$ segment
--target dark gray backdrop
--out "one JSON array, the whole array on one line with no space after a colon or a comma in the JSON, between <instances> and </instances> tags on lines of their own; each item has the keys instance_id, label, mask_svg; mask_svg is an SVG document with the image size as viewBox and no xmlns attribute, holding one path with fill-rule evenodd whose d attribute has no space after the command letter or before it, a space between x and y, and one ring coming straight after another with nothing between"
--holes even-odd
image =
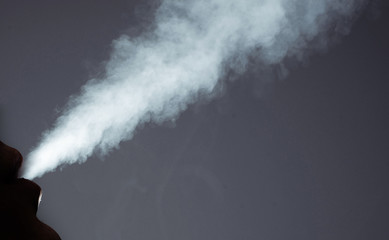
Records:
<instances>
[{"instance_id":1,"label":"dark gray backdrop","mask_svg":"<svg viewBox=\"0 0 389 240\"><path fill-rule=\"evenodd\" d=\"M163 126L148 125L138 132L133 140L121 144L119 149L102 160L93 156L86 164L70 166L36 180L44 190L43 200L39 212L39 217L57 230L63 239L262 239L389 239L389 181L389 120L389 44L387 3L373 2L355 24L350 34L326 52L312 56L307 63L292 67L288 76L280 81L270 71L257 71L255 66L234 82L228 84L228 89L224 95L211 101L198 103L185 112L175 124L168 123ZM40 1L0 1L0 136L3 141L17 148L25 155L38 141L41 132L50 127L70 94L76 93L85 81L101 70L101 62L108 58L110 41L126 31L135 31L147 18L154 5L143 2L109 1Z\"/></svg>"}]
</instances>

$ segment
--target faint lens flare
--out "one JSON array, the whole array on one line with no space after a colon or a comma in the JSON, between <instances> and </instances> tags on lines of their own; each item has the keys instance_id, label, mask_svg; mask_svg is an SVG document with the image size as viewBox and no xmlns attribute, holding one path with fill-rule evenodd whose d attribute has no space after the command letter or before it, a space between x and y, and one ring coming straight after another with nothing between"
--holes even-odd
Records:
<instances>
[{"instance_id":1,"label":"faint lens flare","mask_svg":"<svg viewBox=\"0 0 389 240\"><path fill-rule=\"evenodd\" d=\"M325 32L331 30L331 34L342 34L356 14L364 6L365 0L213 0L203 1L181 0L163 0L155 13L151 31L145 32L134 38L124 35L113 41L111 56L105 67L105 77L98 79L91 79L82 89L80 94L71 98L66 109L56 121L53 127L44 133L39 144L27 157L24 177L32 179L65 164L82 163L96 150L106 154L122 141L131 139L137 126L142 123L151 121L157 123L174 119L201 95L212 95L225 73L226 68L241 73L245 71L249 56L258 58L263 65L278 65L285 57L297 59L304 55L313 40L320 38L320 43L326 44Z\"/></svg>"}]
</instances>

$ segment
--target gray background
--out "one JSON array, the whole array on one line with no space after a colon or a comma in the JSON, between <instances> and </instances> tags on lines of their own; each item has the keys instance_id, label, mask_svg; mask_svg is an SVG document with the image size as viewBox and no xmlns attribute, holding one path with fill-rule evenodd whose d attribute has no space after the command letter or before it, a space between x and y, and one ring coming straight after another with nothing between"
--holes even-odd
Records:
<instances>
[{"instance_id":1,"label":"gray background","mask_svg":"<svg viewBox=\"0 0 389 240\"><path fill-rule=\"evenodd\" d=\"M254 64L246 74L227 84L227 92L217 98L192 105L175 123L167 123L162 126L149 124L138 131L134 139L121 144L120 148L105 158L92 157L86 164L69 166L36 180L44 190L43 200L38 215L58 232L63 239L326 239L389 239L389 138L389 61L388 4L376 1L371 3L353 27L351 33L325 52L311 56L308 61L291 67L289 75L282 79L277 78L277 70L258 70ZM0 136L3 141L17 148L25 155L37 144L41 132L50 127L70 95L76 93L89 78L101 73L101 63L108 58L111 40L128 31L133 32L142 27L154 5L145 2L109 1L40 1L0 1Z\"/></svg>"}]
</instances>

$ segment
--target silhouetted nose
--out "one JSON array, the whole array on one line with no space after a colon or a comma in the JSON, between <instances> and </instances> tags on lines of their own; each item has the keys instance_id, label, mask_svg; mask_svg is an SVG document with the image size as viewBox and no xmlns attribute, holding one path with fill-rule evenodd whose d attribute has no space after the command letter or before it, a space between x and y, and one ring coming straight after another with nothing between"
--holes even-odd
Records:
<instances>
[{"instance_id":1,"label":"silhouetted nose","mask_svg":"<svg viewBox=\"0 0 389 240\"><path fill-rule=\"evenodd\" d=\"M0 175L1 181L8 182L15 180L16 180L19 168L21 167L23 160L21 153L17 150L7 145L0 141Z\"/></svg>"}]
</instances>

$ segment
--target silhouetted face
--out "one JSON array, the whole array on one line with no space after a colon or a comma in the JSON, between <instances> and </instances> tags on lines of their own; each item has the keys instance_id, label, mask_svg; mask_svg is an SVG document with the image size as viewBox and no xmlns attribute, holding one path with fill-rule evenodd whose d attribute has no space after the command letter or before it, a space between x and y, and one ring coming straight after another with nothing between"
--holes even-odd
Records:
<instances>
[{"instance_id":1,"label":"silhouetted face","mask_svg":"<svg viewBox=\"0 0 389 240\"><path fill-rule=\"evenodd\" d=\"M41 196L41 188L35 183L26 179L21 178L17 178L19 168L21 167L23 160L22 156L19 151L6 145L0 141L0 195L2 196L0 199L0 239L60 239L57 233L48 226L40 221L36 216L37 211Z\"/></svg>"}]
</instances>

